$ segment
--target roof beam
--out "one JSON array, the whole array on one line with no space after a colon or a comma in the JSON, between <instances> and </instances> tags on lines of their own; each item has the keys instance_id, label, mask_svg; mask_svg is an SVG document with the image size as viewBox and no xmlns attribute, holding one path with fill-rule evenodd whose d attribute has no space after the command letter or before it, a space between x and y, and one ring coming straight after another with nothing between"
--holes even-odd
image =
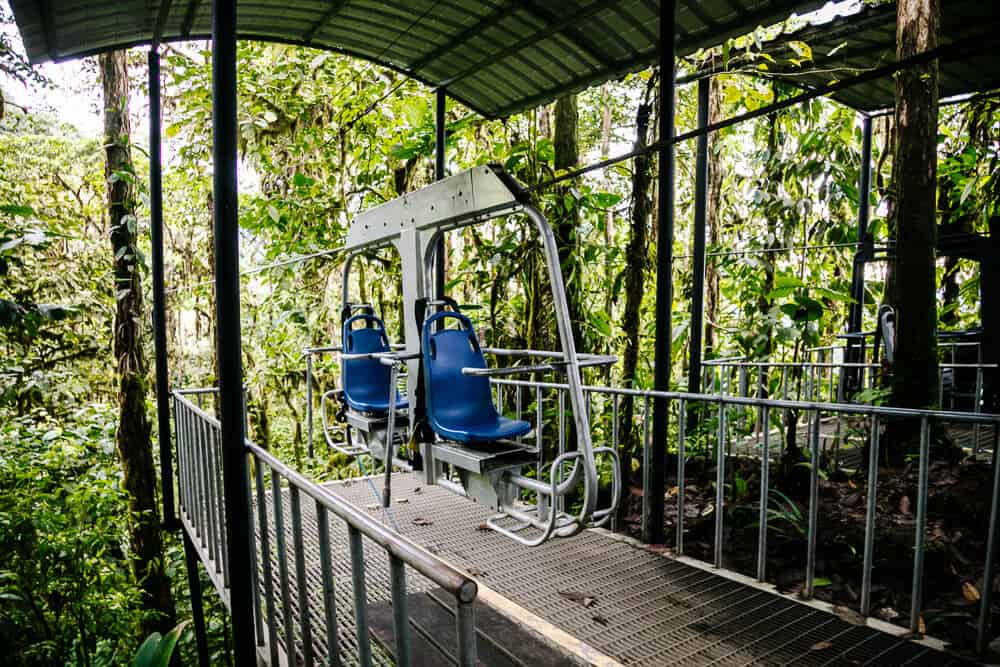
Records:
<instances>
[{"instance_id":1,"label":"roof beam","mask_svg":"<svg viewBox=\"0 0 1000 667\"><path fill-rule=\"evenodd\" d=\"M51 60L56 61L56 51L55 46L56 42L55 35L55 27L53 23L53 16L51 0L41 0L39 3L39 13L44 35L45 51Z\"/></svg>"},{"instance_id":2,"label":"roof beam","mask_svg":"<svg viewBox=\"0 0 1000 667\"><path fill-rule=\"evenodd\" d=\"M553 35L559 32L566 32L571 34L575 46L581 49L602 66L609 66L613 60L607 52L597 46L597 44L576 27L571 25L563 30L553 30ZM539 5L533 0L517 0L518 4L528 13L541 20L548 25L558 24L558 15Z\"/></svg>"},{"instance_id":3,"label":"roof beam","mask_svg":"<svg viewBox=\"0 0 1000 667\"><path fill-rule=\"evenodd\" d=\"M194 21L196 16L200 0L189 0L188 4L182 23L180 33L182 37L187 38L190 36L193 26Z\"/></svg>"},{"instance_id":4,"label":"roof beam","mask_svg":"<svg viewBox=\"0 0 1000 667\"><path fill-rule=\"evenodd\" d=\"M708 16L699 6L699 2L693 2L690 0L682 0L683 6L699 21L711 31L717 30L718 25L717 21Z\"/></svg>"},{"instance_id":5,"label":"roof beam","mask_svg":"<svg viewBox=\"0 0 1000 667\"><path fill-rule=\"evenodd\" d=\"M172 0L161 0L158 11L156 21L153 32L152 44L158 44L161 39L167 18L168 18L172 4Z\"/></svg>"},{"instance_id":6,"label":"roof beam","mask_svg":"<svg viewBox=\"0 0 1000 667\"><path fill-rule=\"evenodd\" d=\"M332 0L330 6L320 19L302 36L302 41L308 44L312 43L316 35L320 33L339 12L347 0Z\"/></svg>"},{"instance_id":7,"label":"roof beam","mask_svg":"<svg viewBox=\"0 0 1000 667\"><path fill-rule=\"evenodd\" d=\"M477 61L439 84L441 86L449 86L455 82L465 78L489 65L500 61L535 43L540 39L563 31L573 26L574 22L585 19L611 5L615 4L616 0L599 0L588 7L557 22L547 25L542 29L536 31L506 48Z\"/></svg>"},{"instance_id":8,"label":"roof beam","mask_svg":"<svg viewBox=\"0 0 1000 667\"><path fill-rule=\"evenodd\" d=\"M491 12L453 38L445 45L423 56L408 67L413 71L418 70L439 59L446 54L465 44L510 15L517 9L513 0L505 0Z\"/></svg>"}]
</instances>

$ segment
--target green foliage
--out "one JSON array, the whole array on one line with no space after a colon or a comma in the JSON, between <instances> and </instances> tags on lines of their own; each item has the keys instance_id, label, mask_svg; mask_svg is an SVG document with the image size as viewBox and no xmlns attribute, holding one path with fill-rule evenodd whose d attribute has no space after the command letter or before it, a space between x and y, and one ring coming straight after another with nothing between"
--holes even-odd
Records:
<instances>
[{"instance_id":1,"label":"green foliage","mask_svg":"<svg viewBox=\"0 0 1000 667\"><path fill-rule=\"evenodd\" d=\"M168 667L179 639L188 622L184 621L171 630L165 637L157 632L150 634L139 648L132 662L133 667Z\"/></svg>"},{"instance_id":2,"label":"green foliage","mask_svg":"<svg viewBox=\"0 0 1000 667\"><path fill-rule=\"evenodd\" d=\"M107 406L87 405L59 419L40 409L21 417L0 411L0 508L0 652L6 664L43 665L71 663L83 665L111 665L123 660L135 630L138 591L131 579L124 546L126 531L125 499L113 443L114 414Z\"/></svg>"}]
</instances>

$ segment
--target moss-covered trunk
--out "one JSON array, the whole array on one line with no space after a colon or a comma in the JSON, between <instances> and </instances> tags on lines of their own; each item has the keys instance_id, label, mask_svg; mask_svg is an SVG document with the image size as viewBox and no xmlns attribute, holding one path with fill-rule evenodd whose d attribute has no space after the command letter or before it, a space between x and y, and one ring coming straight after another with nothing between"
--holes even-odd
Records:
<instances>
[{"instance_id":1,"label":"moss-covered trunk","mask_svg":"<svg viewBox=\"0 0 1000 667\"><path fill-rule=\"evenodd\" d=\"M137 243L137 227L134 172L130 149L130 126L128 112L128 82L126 52L116 51L99 57L104 99L104 133L110 238L114 260L113 272L116 301L113 336L119 409L116 443L123 469L123 484L128 495L129 511L129 538L133 573L142 590L143 617L141 623L142 635L158 630L163 631L173 626L175 613L169 580L164 570L164 555L156 492L156 481L149 422L146 411L146 367L142 344L142 325L144 321Z\"/></svg>"}]
</instances>

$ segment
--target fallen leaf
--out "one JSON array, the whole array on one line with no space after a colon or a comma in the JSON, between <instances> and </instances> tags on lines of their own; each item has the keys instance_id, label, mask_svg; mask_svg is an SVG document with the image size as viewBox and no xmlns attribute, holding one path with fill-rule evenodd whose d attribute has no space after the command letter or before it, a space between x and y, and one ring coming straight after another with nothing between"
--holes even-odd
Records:
<instances>
[{"instance_id":1,"label":"fallen leaf","mask_svg":"<svg viewBox=\"0 0 1000 667\"><path fill-rule=\"evenodd\" d=\"M676 486L672 486L674 487L669 488L666 494L665 493L665 498L671 498L678 494L678 487Z\"/></svg>"},{"instance_id":2,"label":"fallen leaf","mask_svg":"<svg viewBox=\"0 0 1000 667\"><path fill-rule=\"evenodd\" d=\"M475 530L480 531L489 531L490 529L487 523L481 523L481 524L476 525Z\"/></svg>"},{"instance_id":3,"label":"fallen leaf","mask_svg":"<svg viewBox=\"0 0 1000 667\"><path fill-rule=\"evenodd\" d=\"M926 634L926 628L923 616L922 615L918 617L918 634L922 635Z\"/></svg>"},{"instance_id":4,"label":"fallen leaf","mask_svg":"<svg viewBox=\"0 0 1000 667\"><path fill-rule=\"evenodd\" d=\"M828 641L821 641L812 645L810 648L811 651L820 651L827 650L833 647L832 643Z\"/></svg>"},{"instance_id":5,"label":"fallen leaf","mask_svg":"<svg viewBox=\"0 0 1000 667\"><path fill-rule=\"evenodd\" d=\"M591 617L594 622L599 624L603 626L608 626L610 622L606 618L600 615L596 614Z\"/></svg>"},{"instance_id":6,"label":"fallen leaf","mask_svg":"<svg viewBox=\"0 0 1000 667\"><path fill-rule=\"evenodd\" d=\"M875 615L882 620L890 622L899 617L900 614L894 609L890 607L886 607L875 610Z\"/></svg>"},{"instance_id":7,"label":"fallen leaf","mask_svg":"<svg viewBox=\"0 0 1000 667\"><path fill-rule=\"evenodd\" d=\"M962 589L963 597L970 602L978 602L981 598L980 594L974 583L967 581L962 583Z\"/></svg>"},{"instance_id":8,"label":"fallen leaf","mask_svg":"<svg viewBox=\"0 0 1000 667\"><path fill-rule=\"evenodd\" d=\"M411 501L410 500L406 498L401 498L396 500L397 504L407 504Z\"/></svg>"},{"instance_id":9,"label":"fallen leaf","mask_svg":"<svg viewBox=\"0 0 1000 667\"><path fill-rule=\"evenodd\" d=\"M903 514L909 515L911 512L911 502L908 496L903 495L900 499L899 504L899 511Z\"/></svg>"},{"instance_id":10,"label":"fallen leaf","mask_svg":"<svg viewBox=\"0 0 1000 667\"><path fill-rule=\"evenodd\" d=\"M417 517L412 520L412 524L418 526L428 526L433 525L433 521L421 517Z\"/></svg>"},{"instance_id":11,"label":"fallen leaf","mask_svg":"<svg viewBox=\"0 0 1000 667\"><path fill-rule=\"evenodd\" d=\"M585 593L574 591L558 591L559 595L569 600L580 604L586 608L592 607L597 604L596 598L589 596Z\"/></svg>"},{"instance_id":12,"label":"fallen leaf","mask_svg":"<svg viewBox=\"0 0 1000 667\"><path fill-rule=\"evenodd\" d=\"M846 622L855 625L865 625L865 619L861 614L845 606L834 606L834 614Z\"/></svg>"},{"instance_id":13,"label":"fallen leaf","mask_svg":"<svg viewBox=\"0 0 1000 667\"><path fill-rule=\"evenodd\" d=\"M476 577L481 577L486 576L486 572L478 568L474 567L470 567L466 570L471 576Z\"/></svg>"},{"instance_id":14,"label":"fallen leaf","mask_svg":"<svg viewBox=\"0 0 1000 667\"><path fill-rule=\"evenodd\" d=\"M419 494L422 492L422 488L420 487L416 487L413 489L413 493L415 494Z\"/></svg>"},{"instance_id":15,"label":"fallen leaf","mask_svg":"<svg viewBox=\"0 0 1000 667\"><path fill-rule=\"evenodd\" d=\"M365 506L368 511L376 511L382 508L380 504L370 504Z\"/></svg>"}]
</instances>

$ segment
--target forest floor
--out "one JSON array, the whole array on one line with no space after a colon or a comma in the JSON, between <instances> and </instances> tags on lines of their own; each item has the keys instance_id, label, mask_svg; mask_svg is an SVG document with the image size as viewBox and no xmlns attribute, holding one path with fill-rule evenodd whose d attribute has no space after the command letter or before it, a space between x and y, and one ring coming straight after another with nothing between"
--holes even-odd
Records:
<instances>
[{"instance_id":1,"label":"forest floor","mask_svg":"<svg viewBox=\"0 0 1000 667\"><path fill-rule=\"evenodd\" d=\"M959 463L932 463L929 472L922 631L948 643L955 651L968 652L974 647L983 580L992 479L989 465L971 458ZM829 473L820 483L814 598L839 606L848 617L860 610L867 485L865 471ZM879 468L871 602L872 616L907 628L909 623L916 516L917 464L896 468ZM783 476L777 463L772 465L769 501L766 577L782 593L801 594L805 576L808 511L808 468L797 467ZM724 567L756 578L759 525L760 462L746 457L728 460L722 558ZM685 497L685 555L709 562L713 562L715 511L715 464L693 461L687 465ZM637 538L640 531L642 490L633 486L623 529ZM677 486L675 477L668 485L665 525L668 545L675 544ZM995 622L987 636L1000 635L1000 628ZM992 580L993 591L1000 591L1000 575Z\"/></svg>"}]
</instances>

